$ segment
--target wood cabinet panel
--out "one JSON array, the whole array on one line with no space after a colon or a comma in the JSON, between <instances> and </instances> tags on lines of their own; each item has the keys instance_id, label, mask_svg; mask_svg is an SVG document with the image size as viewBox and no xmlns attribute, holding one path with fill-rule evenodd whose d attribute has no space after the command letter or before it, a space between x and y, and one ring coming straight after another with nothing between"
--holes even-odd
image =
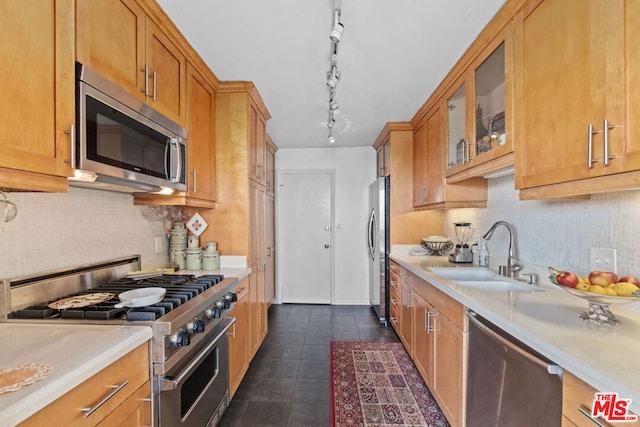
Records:
<instances>
[{"instance_id":1,"label":"wood cabinet panel","mask_svg":"<svg viewBox=\"0 0 640 427\"><path fill-rule=\"evenodd\" d=\"M76 47L77 61L97 71L105 77L141 100L145 101L145 35L146 16L145 12L135 0L76 0Z\"/></svg>"},{"instance_id":2,"label":"wood cabinet panel","mask_svg":"<svg viewBox=\"0 0 640 427\"><path fill-rule=\"evenodd\" d=\"M86 426L94 426L103 420L145 384L150 381L149 353L148 344L145 343L96 374L32 416L19 425L22 426L63 425ZM112 392L113 386L125 384L123 387L90 415L86 417L80 408L91 408ZM151 408L147 402L141 402L140 417L147 416L146 410L150 419ZM138 412L129 408L129 402L123 409L126 418L126 413ZM115 420L120 415L114 415Z\"/></svg>"},{"instance_id":3,"label":"wood cabinet panel","mask_svg":"<svg viewBox=\"0 0 640 427\"><path fill-rule=\"evenodd\" d=\"M174 121L182 125L186 123L185 83L186 63L185 55L176 45L145 12L142 6L136 0L78 0L76 21L77 31L77 61L91 68Z\"/></svg>"},{"instance_id":4,"label":"wood cabinet panel","mask_svg":"<svg viewBox=\"0 0 640 427\"><path fill-rule=\"evenodd\" d=\"M151 19L147 19L146 26L146 48L145 52L146 62L149 68L149 79L151 79L147 102L160 112L178 123L184 124L186 120L185 95L185 76L186 60L184 55L169 38L160 29Z\"/></svg>"},{"instance_id":5,"label":"wood cabinet panel","mask_svg":"<svg viewBox=\"0 0 640 427\"><path fill-rule=\"evenodd\" d=\"M487 183L485 178L471 178L459 183L449 184L445 182L444 167L446 161L444 152L445 144L443 118L440 108L437 106L427 112L425 116L418 124L414 130L413 139L413 172L413 206L417 209L433 209L471 207L486 207L487 193Z\"/></svg>"},{"instance_id":6,"label":"wood cabinet panel","mask_svg":"<svg viewBox=\"0 0 640 427\"><path fill-rule=\"evenodd\" d=\"M574 425L580 427L591 427L596 426L596 423L578 410L581 408L590 414L593 402L597 390L584 382L569 372L564 370L563 375L563 392L562 396L563 402L563 426L569 426ZM632 422L607 422L602 419L597 420L605 425L618 426L640 426L640 421Z\"/></svg>"},{"instance_id":7,"label":"wood cabinet panel","mask_svg":"<svg viewBox=\"0 0 640 427\"><path fill-rule=\"evenodd\" d=\"M213 89L197 71L188 63L187 70L187 125L189 134L188 141L188 196L200 199L215 201L216 195L215 191L216 171L214 123L215 119L215 93Z\"/></svg>"},{"instance_id":8,"label":"wood cabinet panel","mask_svg":"<svg viewBox=\"0 0 640 427\"><path fill-rule=\"evenodd\" d=\"M578 1L536 0L527 4L515 20L516 107L519 133L516 163L516 184L522 199L566 197L638 187L640 165L640 146L632 136L637 134L638 125L631 119L638 111L637 97L630 92L630 84L639 83L638 37L637 30L640 19L637 2L619 0L605 3L594 1L582 2ZM604 119L608 120L607 145L605 141Z\"/></svg>"},{"instance_id":9,"label":"wood cabinet panel","mask_svg":"<svg viewBox=\"0 0 640 427\"><path fill-rule=\"evenodd\" d=\"M145 427L151 425L151 388L150 381L144 384L101 422L98 425L98 427Z\"/></svg>"},{"instance_id":10,"label":"wood cabinet panel","mask_svg":"<svg viewBox=\"0 0 640 427\"><path fill-rule=\"evenodd\" d=\"M74 26L73 19L73 0L60 0L55 2L41 3L3 2L0 6L0 26L3 30L3 41L0 45L1 66L0 77L6 83L3 87L3 101L0 107L0 115L3 125L3 136L0 146L2 153L0 160L0 187L19 190L54 191L67 191L66 176L70 176L70 130L75 121L75 81L73 47Z\"/></svg>"},{"instance_id":11,"label":"wood cabinet panel","mask_svg":"<svg viewBox=\"0 0 640 427\"><path fill-rule=\"evenodd\" d=\"M236 288L238 299L229 315L235 318L236 322L229 333L229 370L230 392L230 398L232 398L241 382L248 368L250 360L249 355L250 320L249 313L249 278L243 278Z\"/></svg>"},{"instance_id":12,"label":"wood cabinet panel","mask_svg":"<svg viewBox=\"0 0 640 427\"><path fill-rule=\"evenodd\" d=\"M399 336L409 354L413 357L413 300L412 295L413 291L410 286L408 279L409 277L409 273L401 267L399 274L399 284L398 288L399 292L400 311L399 330L400 328Z\"/></svg>"},{"instance_id":13,"label":"wood cabinet panel","mask_svg":"<svg viewBox=\"0 0 640 427\"><path fill-rule=\"evenodd\" d=\"M432 318L435 330L433 337L433 365L431 389L439 404L451 425L458 426L462 425L463 404L465 400L463 380L465 369L465 333L439 311Z\"/></svg>"},{"instance_id":14,"label":"wood cabinet panel","mask_svg":"<svg viewBox=\"0 0 640 427\"><path fill-rule=\"evenodd\" d=\"M414 292L413 334L414 352L413 359L416 367L429 387L432 383L434 345L433 332L431 329L431 321L432 317L435 313L433 306L426 301L420 294Z\"/></svg>"}]
</instances>

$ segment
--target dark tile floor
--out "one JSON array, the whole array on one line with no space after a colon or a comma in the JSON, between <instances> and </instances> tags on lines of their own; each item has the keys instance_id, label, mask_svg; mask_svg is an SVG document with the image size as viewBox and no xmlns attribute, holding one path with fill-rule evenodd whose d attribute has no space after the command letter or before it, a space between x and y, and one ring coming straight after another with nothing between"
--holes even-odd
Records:
<instances>
[{"instance_id":1,"label":"dark tile floor","mask_svg":"<svg viewBox=\"0 0 640 427\"><path fill-rule=\"evenodd\" d=\"M399 341L392 328L381 328L370 306L342 306L285 304L272 306L269 311L269 332L251 364L220 424L222 426L274 426L281 427L288 426L303 427L320 426L325 427L330 425L330 360L329 341Z\"/></svg>"}]
</instances>

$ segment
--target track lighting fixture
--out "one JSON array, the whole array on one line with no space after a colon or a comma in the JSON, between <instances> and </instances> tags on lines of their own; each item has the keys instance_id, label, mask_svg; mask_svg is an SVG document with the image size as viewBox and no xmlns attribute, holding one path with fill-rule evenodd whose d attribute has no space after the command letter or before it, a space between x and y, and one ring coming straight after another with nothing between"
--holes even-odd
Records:
<instances>
[{"instance_id":1,"label":"track lighting fixture","mask_svg":"<svg viewBox=\"0 0 640 427\"><path fill-rule=\"evenodd\" d=\"M340 9L334 9L334 25L330 33L330 40L335 43L339 43L342 37L344 30L344 25L340 21L340 17L341 13Z\"/></svg>"},{"instance_id":2,"label":"track lighting fixture","mask_svg":"<svg viewBox=\"0 0 640 427\"><path fill-rule=\"evenodd\" d=\"M335 143L335 138L332 134L332 131L330 129L328 137L328 143L331 144Z\"/></svg>"},{"instance_id":3,"label":"track lighting fixture","mask_svg":"<svg viewBox=\"0 0 640 427\"><path fill-rule=\"evenodd\" d=\"M331 71L327 73L327 86L332 89L336 88L337 83L340 78L340 72L338 71L336 66L334 66Z\"/></svg>"},{"instance_id":4,"label":"track lighting fixture","mask_svg":"<svg viewBox=\"0 0 640 427\"><path fill-rule=\"evenodd\" d=\"M329 36L331 41L330 64L330 71L326 73L327 85L329 89L329 115L327 125L329 129L328 142L331 144L335 143L335 138L332 132L335 124L334 113L339 107L338 103L335 100L335 92L337 84L341 77L337 67L338 57L337 46L341 39L344 32L344 25L340 22L341 10L338 3L334 9L334 19L332 28Z\"/></svg>"}]
</instances>

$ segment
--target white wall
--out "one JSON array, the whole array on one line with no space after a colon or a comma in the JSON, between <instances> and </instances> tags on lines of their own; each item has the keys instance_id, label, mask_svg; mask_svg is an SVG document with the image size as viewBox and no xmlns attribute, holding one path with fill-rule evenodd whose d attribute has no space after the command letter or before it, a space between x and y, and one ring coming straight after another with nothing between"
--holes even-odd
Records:
<instances>
[{"instance_id":1,"label":"white wall","mask_svg":"<svg viewBox=\"0 0 640 427\"><path fill-rule=\"evenodd\" d=\"M276 153L276 171L329 170L334 171L335 204L334 243L334 291L333 296L334 304L369 304L368 293L368 261L366 241L366 229L368 210L368 187L376 179L376 154L372 147L358 147L352 148L284 149L279 149ZM276 228L287 226L276 222Z\"/></svg>"},{"instance_id":2,"label":"white wall","mask_svg":"<svg viewBox=\"0 0 640 427\"><path fill-rule=\"evenodd\" d=\"M590 272L590 247L617 248L618 273L640 275L640 191L628 191L594 195L588 200L520 201L513 184L513 176L489 180L489 196L487 208L481 209L456 209L447 211L444 218L446 235L454 237L452 222L466 219L471 221L480 235L484 234L496 220L504 220L515 226L520 257L525 263L543 266L554 266L584 275ZM488 246L492 256L507 257L508 233L502 226L495 233Z\"/></svg>"},{"instance_id":3,"label":"white wall","mask_svg":"<svg viewBox=\"0 0 640 427\"><path fill-rule=\"evenodd\" d=\"M132 196L127 194L71 187L68 193L7 193L8 198L18 205L18 215L12 222L0 222L0 278L9 278L74 266L89 264L131 255L142 255L142 267L146 269L166 266L168 259L167 251L168 245L163 229L163 222L153 218L148 207L134 206ZM154 254L154 236L163 236L163 254Z\"/></svg>"}]
</instances>

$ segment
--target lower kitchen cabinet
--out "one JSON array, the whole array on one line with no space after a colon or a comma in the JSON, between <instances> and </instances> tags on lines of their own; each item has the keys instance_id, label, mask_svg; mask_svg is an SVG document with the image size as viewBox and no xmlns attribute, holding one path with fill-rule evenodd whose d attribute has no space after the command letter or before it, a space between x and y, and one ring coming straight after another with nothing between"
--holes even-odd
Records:
<instances>
[{"instance_id":1,"label":"lower kitchen cabinet","mask_svg":"<svg viewBox=\"0 0 640 427\"><path fill-rule=\"evenodd\" d=\"M398 335L400 334L400 314L399 291L399 266L395 262L391 261L390 266L390 279L389 310L389 317L391 325Z\"/></svg>"},{"instance_id":2,"label":"lower kitchen cabinet","mask_svg":"<svg viewBox=\"0 0 640 427\"><path fill-rule=\"evenodd\" d=\"M238 299L229 315L236 320L232 328L228 333L229 341L229 372L230 398L232 398L241 382L248 368L250 360L249 353L249 313L248 309L249 301L249 282L248 277L241 280L235 291Z\"/></svg>"},{"instance_id":3,"label":"lower kitchen cabinet","mask_svg":"<svg viewBox=\"0 0 640 427\"><path fill-rule=\"evenodd\" d=\"M632 422L611 422L605 421L601 418L598 418L597 422L591 419L589 415L591 412L592 406L597 390L584 382L569 372L564 370L563 374L562 411L562 427L573 427L616 426L640 426L640 421ZM634 415L630 411L628 415ZM625 396L620 396L621 400Z\"/></svg>"},{"instance_id":4,"label":"lower kitchen cabinet","mask_svg":"<svg viewBox=\"0 0 640 427\"><path fill-rule=\"evenodd\" d=\"M20 426L41 426L45 425L60 426L121 426L149 426L151 422L149 351L148 344L145 343L113 363L36 413L20 424ZM81 408L96 408L93 412L86 415Z\"/></svg>"},{"instance_id":5,"label":"lower kitchen cabinet","mask_svg":"<svg viewBox=\"0 0 640 427\"><path fill-rule=\"evenodd\" d=\"M466 355L467 327L463 306L420 278L401 267L397 267L400 275L399 282L401 307L400 312L400 326L396 330L416 366L449 422L453 426L462 426L465 391L464 379Z\"/></svg>"},{"instance_id":6,"label":"lower kitchen cabinet","mask_svg":"<svg viewBox=\"0 0 640 427\"><path fill-rule=\"evenodd\" d=\"M400 328L399 336L409 354L413 356L413 338L412 334L413 328L413 306L412 295L413 291L410 286L409 281L409 273L401 267L399 273L400 309Z\"/></svg>"},{"instance_id":7,"label":"lower kitchen cabinet","mask_svg":"<svg viewBox=\"0 0 640 427\"><path fill-rule=\"evenodd\" d=\"M145 427L151 425L151 389L150 382L147 382L128 398L115 410L99 423L97 427L109 427L113 426L124 427Z\"/></svg>"}]
</instances>

